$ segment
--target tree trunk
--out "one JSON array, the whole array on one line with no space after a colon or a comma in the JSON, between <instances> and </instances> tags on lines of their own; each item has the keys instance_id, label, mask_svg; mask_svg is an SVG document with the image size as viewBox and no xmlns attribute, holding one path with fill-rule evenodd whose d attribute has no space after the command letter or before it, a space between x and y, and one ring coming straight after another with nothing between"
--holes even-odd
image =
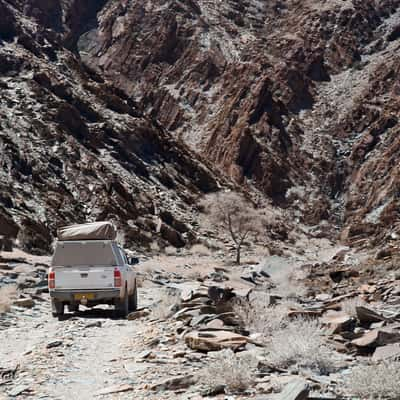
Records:
<instances>
[{"instance_id":1,"label":"tree trunk","mask_svg":"<svg viewBox=\"0 0 400 400\"><path fill-rule=\"evenodd\" d=\"M236 262L239 266L240 265L241 253L241 245L237 245L236 250Z\"/></svg>"}]
</instances>

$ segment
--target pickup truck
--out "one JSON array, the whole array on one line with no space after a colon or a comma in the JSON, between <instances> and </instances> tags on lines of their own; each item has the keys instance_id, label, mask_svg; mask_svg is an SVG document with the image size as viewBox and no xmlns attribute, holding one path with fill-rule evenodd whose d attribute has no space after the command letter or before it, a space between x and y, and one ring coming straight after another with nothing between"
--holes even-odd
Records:
<instances>
[{"instance_id":1,"label":"pickup truck","mask_svg":"<svg viewBox=\"0 0 400 400\"><path fill-rule=\"evenodd\" d=\"M100 304L107 304L114 305L117 312L123 317L137 308L137 295L136 274L132 266L139 261L135 258L128 258L121 246L114 240L71 240L63 241L57 240L48 277L48 284L51 300L52 316L61 317L64 313L64 308L67 304L69 312L78 311L80 305L91 307Z\"/></svg>"}]
</instances>

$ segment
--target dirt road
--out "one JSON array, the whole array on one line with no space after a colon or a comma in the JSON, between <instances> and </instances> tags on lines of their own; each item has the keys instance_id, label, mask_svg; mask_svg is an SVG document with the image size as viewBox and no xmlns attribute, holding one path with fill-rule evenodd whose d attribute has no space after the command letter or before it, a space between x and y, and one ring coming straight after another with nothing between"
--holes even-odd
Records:
<instances>
[{"instance_id":1,"label":"dirt road","mask_svg":"<svg viewBox=\"0 0 400 400\"><path fill-rule=\"evenodd\" d=\"M0 318L0 399L145 399L203 399L201 385L189 385L184 388L175 385L157 391L157 384L178 377L190 377L207 364L213 356L191 350L185 345L182 335L186 328L184 322L175 319L157 320L151 316L133 321L115 318L112 309L107 307L68 314L60 321L51 317L49 295L44 293L35 299L35 306L30 309L14 306L11 312ZM142 269L153 269L152 279L146 280L144 286L139 289L139 307L148 307L156 301L161 287L154 282L161 280L155 266L163 265L168 272L163 273L171 279L182 280L184 275L206 274L217 263L213 260L203 261L196 266L192 259L169 258L170 264L163 260L150 260ZM317 248L309 246L309 255L304 256L304 261L314 257L319 259L330 258L340 249L325 244ZM230 270L232 280L236 276L238 282L244 268ZM281 268L279 273L285 278L294 268L286 268L284 274ZM298 265L299 260L292 258L293 267ZM231 400L250 397L231 396ZM101 396L103 390L111 392ZM9 371L15 369L15 374Z\"/></svg>"},{"instance_id":2,"label":"dirt road","mask_svg":"<svg viewBox=\"0 0 400 400\"><path fill-rule=\"evenodd\" d=\"M39 399L90 399L95 397L95 392L109 386L125 384L137 384L137 377L126 370L125 365L127 360L134 358L139 349L135 348L134 337L144 329L140 320L134 321L113 318L112 310L89 310L67 315L64 320L59 321L51 317L49 303L47 299L29 310L21 310L9 315L8 320L13 326L0 331L1 355L1 367L19 365L16 376L11 385L5 385L0 389L11 395L16 395L20 392L20 397L24 398L29 395ZM141 305L146 303L147 291L141 290ZM126 395L121 394L114 398L132 398L128 391Z\"/></svg>"}]
</instances>

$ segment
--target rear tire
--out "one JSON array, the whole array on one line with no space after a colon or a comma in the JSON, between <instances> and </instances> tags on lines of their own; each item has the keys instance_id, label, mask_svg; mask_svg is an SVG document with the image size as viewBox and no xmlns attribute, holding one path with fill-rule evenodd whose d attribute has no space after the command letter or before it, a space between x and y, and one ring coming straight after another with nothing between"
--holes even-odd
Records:
<instances>
[{"instance_id":1,"label":"rear tire","mask_svg":"<svg viewBox=\"0 0 400 400\"><path fill-rule=\"evenodd\" d=\"M71 312L78 312L79 310L79 304L69 304L68 307L68 311Z\"/></svg>"},{"instance_id":2,"label":"rear tire","mask_svg":"<svg viewBox=\"0 0 400 400\"><path fill-rule=\"evenodd\" d=\"M129 310L132 311L136 311L137 307L137 290L136 281L135 283L134 290L132 294L129 298Z\"/></svg>"},{"instance_id":3,"label":"rear tire","mask_svg":"<svg viewBox=\"0 0 400 400\"><path fill-rule=\"evenodd\" d=\"M64 315L64 304L54 299L51 299L52 316L56 318Z\"/></svg>"},{"instance_id":4,"label":"rear tire","mask_svg":"<svg viewBox=\"0 0 400 400\"><path fill-rule=\"evenodd\" d=\"M122 300L120 298L119 302L116 307L116 310L119 316L124 317L125 317L128 315L129 311L129 297L127 288L125 288L125 292L124 296Z\"/></svg>"}]
</instances>

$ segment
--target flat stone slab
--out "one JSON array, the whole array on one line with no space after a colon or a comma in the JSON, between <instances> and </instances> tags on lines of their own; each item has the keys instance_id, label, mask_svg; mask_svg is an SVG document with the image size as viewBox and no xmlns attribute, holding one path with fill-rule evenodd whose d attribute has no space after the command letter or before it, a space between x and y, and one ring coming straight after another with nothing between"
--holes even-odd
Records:
<instances>
[{"instance_id":1,"label":"flat stone slab","mask_svg":"<svg viewBox=\"0 0 400 400\"><path fill-rule=\"evenodd\" d=\"M220 331L214 331L193 331L185 335L185 343L192 349L202 351L218 351L225 348L230 348L234 350L238 349L241 347L245 346L248 341L247 337L231 332L222 330Z\"/></svg>"},{"instance_id":2,"label":"flat stone slab","mask_svg":"<svg viewBox=\"0 0 400 400\"><path fill-rule=\"evenodd\" d=\"M383 321L387 320L386 318L376 312L375 311L363 306L357 306L356 309L357 317L361 323L374 323Z\"/></svg>"},{"instance_id":3,"label":"flat stone slab","mask_svg":"<svg viewBox=\"0 0 400 400\"><path fill-rule=\"evenodd\" d=\"M376 329L365 334L361 337L352 341L352 344L358 347L371 347L386 346L384 345L400 342L400 332L393 332L389 330L384 330Z\"/></svg>"},{"instance_id":4,"label":"flat stone slab","mask_svg":"<svg viewBox=\"0 0 400 400\"><path fill-rule=\"evenodd\" d=\"M104 395L109 394L124 392L133 390L133 386L132 386L128 384L124 384L120 385L117 385L108 387L100 390L94 393L94 396L100 396Z\"/></svg>"},{"instance_id":5,"label":"flat stone slab","mask_svg":"<svg viewBox=\"0 0 400 400\"><path fill-rule=\"evenodd\" d=\"M399 359L400 357L400 343L394 343L396 344L391 344L380 347L377 348L374 353L372 357L373 360L378 360L376 361L394 359Z\"/></svg>"}]
</instances>

